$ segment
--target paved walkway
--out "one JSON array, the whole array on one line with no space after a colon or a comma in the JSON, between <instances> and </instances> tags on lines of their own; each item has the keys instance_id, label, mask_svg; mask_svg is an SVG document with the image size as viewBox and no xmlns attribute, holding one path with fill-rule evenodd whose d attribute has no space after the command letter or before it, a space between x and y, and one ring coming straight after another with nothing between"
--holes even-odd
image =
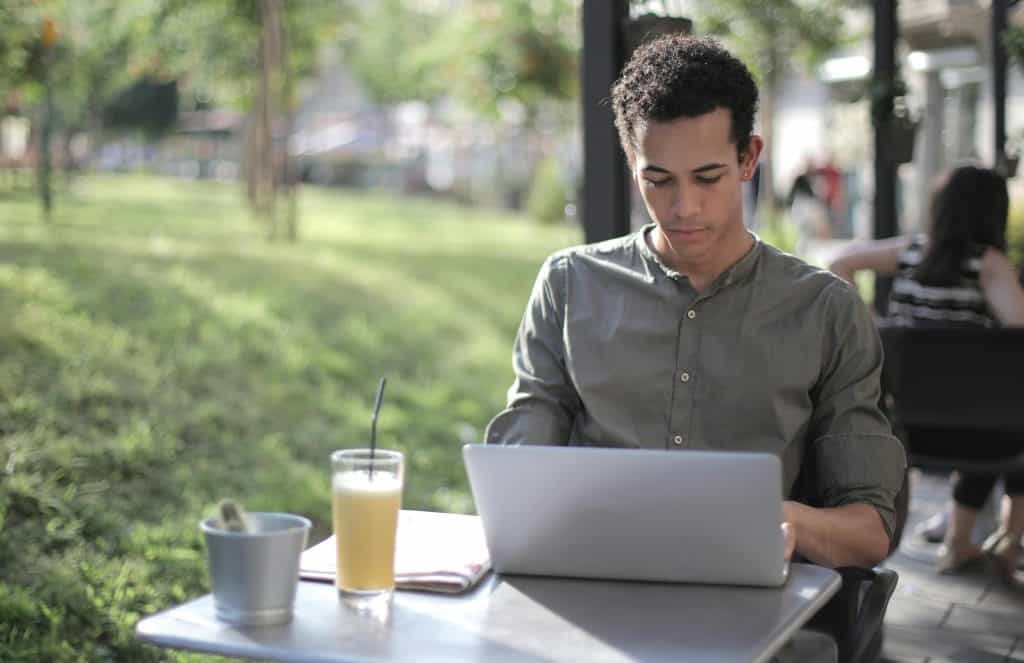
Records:
<instances>
[{"instance_id":1,"label":"paved walkway","mask_svg":"<svg viewBox=\"0 0 1024 663\"><path fill-rule=\"evenodd\" d=\"M993 663L1003 661L1024 661L1024 591L1012 592L983 573L958 576L938 576L933 569L936 545L926 543L914 533L916 525L942 508L949 496L949 484L945 478L921 473L915 470L911 476L911 499L909 519L900 550L885 564L900 573L899 583L888 608L885 633L884 660L891 663L932 662ZM980 523L977 534L982 537L993 527L990 519Z\"/></svg>"}]
</instances>

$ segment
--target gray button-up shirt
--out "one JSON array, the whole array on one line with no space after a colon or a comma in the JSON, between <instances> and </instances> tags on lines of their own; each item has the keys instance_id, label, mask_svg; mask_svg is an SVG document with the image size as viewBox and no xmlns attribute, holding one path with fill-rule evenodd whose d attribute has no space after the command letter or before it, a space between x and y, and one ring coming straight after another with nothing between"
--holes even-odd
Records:
<instances>
[{"instance_id":1,"label":"gray button-up shirt","mask_svg":"<svg viewBox=\"0 0 1024 663\"><path fill-rule=\"evenodd\" d=\"M548 444L669 449L711 449L773 452L783 461L783 489L789 494L804 463L810 463L811 491L823 507L865 502L877 508L891 536L894 519L894 499L904 479L905 456L878 404L882 349L871 315L854 290L841 279L757 240L751 250L699 295L684 276L663 265L646 239L653 225L626 237L561 251L547 258L538 276L514 346L515 381L509 391L507 408L492 420L484 437L488 444Z\"/></svg>"}]
</instances>

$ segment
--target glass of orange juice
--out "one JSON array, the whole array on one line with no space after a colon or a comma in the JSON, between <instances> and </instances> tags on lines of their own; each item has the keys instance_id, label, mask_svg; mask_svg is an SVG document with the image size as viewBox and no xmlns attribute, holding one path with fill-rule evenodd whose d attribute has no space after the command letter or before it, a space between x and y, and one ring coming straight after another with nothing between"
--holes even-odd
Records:
<instances>
[{"instance_id":1,"label":"glass of orange juice","mask_svg":"<svg viewBox=\"0 0 1024 663\"><path fill-rule=\"evenodd\" d=\"M355 602L374 603L389 599L394 587L394 563L397 526L404 476L404 459L400 452L387 450L350 449L336 451L331 455L333 528L336 541L336 586L342 597Z\"/></svg>"}]
</instances>

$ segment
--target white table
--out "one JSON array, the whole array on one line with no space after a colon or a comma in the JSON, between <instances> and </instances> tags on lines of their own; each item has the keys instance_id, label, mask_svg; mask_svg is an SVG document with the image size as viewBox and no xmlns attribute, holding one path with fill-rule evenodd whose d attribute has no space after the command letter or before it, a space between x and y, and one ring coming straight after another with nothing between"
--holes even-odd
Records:
<instances>
[{"instance_id":1,"label":"white table","mask_svg":"<svg viewBox=\"0 0 1024 663\"><path fill-rule=\"evenodd\" d=\"M386 619L358 614L340 601L332 584L301 581L298 588L294 620L288 625L256 628L234 627L217 621L210 595L141 620L136 629L137 638L156 645L236 657L296 662L390 663L400 661L431 662L452 661L506 663L574 661L609 662L642 661L766 661L840 588L840 576L829 569L794 563L788 581L781 589L604 581L489 575L476 589L462 597L397 591Z\"/></svg>"}]
</instances>

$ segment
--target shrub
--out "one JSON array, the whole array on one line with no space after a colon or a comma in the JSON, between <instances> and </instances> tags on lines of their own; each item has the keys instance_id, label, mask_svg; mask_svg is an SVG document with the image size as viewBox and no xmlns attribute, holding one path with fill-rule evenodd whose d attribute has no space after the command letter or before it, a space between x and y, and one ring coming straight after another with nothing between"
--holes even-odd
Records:
<instances>
[{"instance_id":1,"label":"shrub","mask_svg":"<svg viewBox=\"0 0 1024 663\"><path fill-rule=\"evenodd\" d=\"M536 168L530 186L526 206L528 216L542 223L552 224L562 221L565 217L565 208L569 201L564 180L558 162L553 158L549 157L539 162Z\"/></svg>"},{"instance_id":2,"label":"shrub","mask_svg":"<svg viewBox=\"0 0 1024 663\"><path fill-rule=\"evenodd\" d=\"M764 220L754 229L763 241L783 251L790 253L795 253L797 248L798 231L795 224L789 220L784 212L778 210L774 213L764 214Z\"/></svg>"}]
</instances>

